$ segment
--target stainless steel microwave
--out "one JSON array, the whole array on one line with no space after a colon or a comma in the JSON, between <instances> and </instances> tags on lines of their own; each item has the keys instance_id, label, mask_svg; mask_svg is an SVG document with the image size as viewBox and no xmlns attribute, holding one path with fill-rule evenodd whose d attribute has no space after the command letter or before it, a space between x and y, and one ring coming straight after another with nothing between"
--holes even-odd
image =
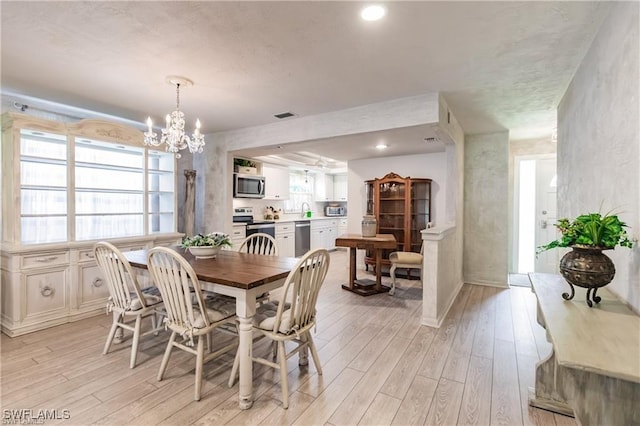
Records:
<instances>
[{"instance_id":1,"label":"stainless steel microwave","mask_svg":"<svg viewBox=\"0 0 640 426\"><path fill-rule=\"evenodd\" d=\"M265 194L265 180L264 176L234 173L233 189L234 191L234 198L264 198Z\"/></svg>"},{"instance_id":2,"label":"stainless steel microwave","mask_svg":"<svg viewBox=\"0 0 640 426\"><path fill-rule=\"evenodd\" d=\"M332 217L337 217L346 216L346 209L345 207L333 206L326 206L325 209L325 216Z\"/></svg>"}]
</instances>

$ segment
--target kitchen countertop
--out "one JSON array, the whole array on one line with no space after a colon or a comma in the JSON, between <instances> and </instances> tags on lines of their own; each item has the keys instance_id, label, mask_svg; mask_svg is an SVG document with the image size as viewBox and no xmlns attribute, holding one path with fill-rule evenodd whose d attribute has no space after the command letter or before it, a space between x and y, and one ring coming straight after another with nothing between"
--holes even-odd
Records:
<instances>
[{"instance_id":1,"label":"kitchen countertop","mask_svg":"<svg viewBox=\"0 0 640 426\"><path fill-rule=\"evenodd\" d=\"M301 218L303 217L295 218L287 218L275 220L275 223L291 223L299 221L316 221L321 220L344 219L348 218L346 216L334 217L318 216L314 216L316 217L306 218Z\"/></svg>"},{"instance_id":2,"label":"kitchen countertop","mask_svg":"<svg viewBox=\"0 0 640 426\"><path fill-rule=\"evenodd\" d=\"M303 218L299 217L295 218L293 217L289 217L281 219L274 220L275 224L282 223L292 223L298 221L308 221L329 220L336 219L338 220L347 218L347 216L336 216L332 217L322 216L315 216L310 218ZM233 226L245 226L245 223L234 223ZM263 218L259 220L264 220Z\"/></svg>"}]
</instances>

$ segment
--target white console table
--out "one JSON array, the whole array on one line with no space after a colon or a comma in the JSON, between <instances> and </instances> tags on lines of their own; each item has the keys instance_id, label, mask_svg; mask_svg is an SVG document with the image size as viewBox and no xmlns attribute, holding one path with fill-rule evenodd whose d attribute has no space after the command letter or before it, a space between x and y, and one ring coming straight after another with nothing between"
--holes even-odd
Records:
<instances>
[{"instance_id":1,"label":"white console table","mask_svg":"<svg viewBox=\"0 0 640 426\"><path fill-rule=\"evenodd\" d=\"M538 299L538 322L546 329L547 337L553 347L551 354L537 364L535 387L529 398L530 405L575 417L581 425L640 425L640 318L605 288L599 290L598 294L603 300L592 308L586 306L584 295L586 289L576 288L576 297L569 301L564 300L560 294L567 291L568 285L560 275L534 273L529 275L532 283L532 288Z\"/></svg>"}]
</instances>

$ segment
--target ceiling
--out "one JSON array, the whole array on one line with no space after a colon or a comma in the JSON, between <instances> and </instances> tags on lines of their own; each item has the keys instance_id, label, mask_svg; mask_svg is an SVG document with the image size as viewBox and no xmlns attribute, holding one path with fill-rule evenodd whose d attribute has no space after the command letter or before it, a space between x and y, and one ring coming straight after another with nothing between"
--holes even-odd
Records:
<instances>
[{"instance_id":1,"label":"ceiling","mask_svg":"<svg viewBox=\"0 0 640 426\"><path fill-rule=\"evenodd\" d=\"M277 122L274 114L290 111L301 117L433 92L442 92L466 134L509 130L511 140L547 137L555 126L556 107L610 7L606 2L386 2L387 16L378 22L365 22L358 17L362 2L76 2L5 2L1 3L2 90L5 110L7 98L23 97L28 106L38 105L34 98L124 118L142 124L149 114L157 124L175 107L175 88L164 81L168 75L186 76L196 84L181 90L181 105L190 131L197 116L203 124L204 134ZM297 150L343 160L373 156L369 140L384 137L394 141L399 155L437 149L424 142L428 128L417 128L398 134L362 134L356 143L345 144L342 139L304 142L295 147L283 147L283 152Z\"/></svg>"}]
</instances>

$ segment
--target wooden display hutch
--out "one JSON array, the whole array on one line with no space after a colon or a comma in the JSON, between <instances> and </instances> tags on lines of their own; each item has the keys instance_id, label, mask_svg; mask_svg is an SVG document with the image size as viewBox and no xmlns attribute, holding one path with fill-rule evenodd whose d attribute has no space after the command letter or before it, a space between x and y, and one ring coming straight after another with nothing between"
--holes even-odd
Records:
<instances>
[{"instance_id":1,"label":"wooden display hutch","mask_svg":"<svg viewBox=\"0 0 640 426\"><path fill-rule=\"evenodd\" d=\"M397 249L382 250L382 262L383 274L391 265L388 259L390 253L394 251L410 251L419 253L422 245L421 230L426 229L431 217L431 179L402 177L392 172L381 178L366 181L367 214L376 216L378 234L393 234L397 242ZM376 261L374 251L367 250L364 261L366 269L371 265L375 268Z\"/></svg>"}]
</instances>

